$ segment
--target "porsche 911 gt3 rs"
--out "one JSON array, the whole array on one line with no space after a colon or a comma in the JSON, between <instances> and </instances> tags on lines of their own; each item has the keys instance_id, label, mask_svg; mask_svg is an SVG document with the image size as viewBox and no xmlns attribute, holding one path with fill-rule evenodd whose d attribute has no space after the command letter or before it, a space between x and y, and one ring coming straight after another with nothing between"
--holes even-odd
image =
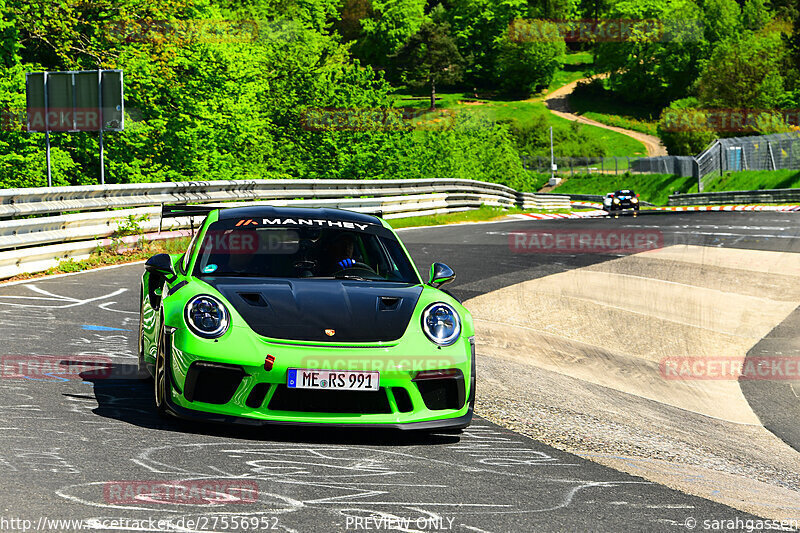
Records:
<instances>
[{"instance_id":1,"label":"porsche 911 gt3 rs","mask_svg":"<svg viewBox=\"0 0 800 533\"><path fill-rule=\"evenodd\" d=\"M341 210L256 206L211 210L184 255L157 254L148 260L142 277L139 340L139 370L153 376L155 405L159 413L200 420L254 424L303 424L392 427L402 429L463 429L471 422L475 393L475 344L472 317L456 298L439 288L456 276L445 264L434 263L425 284L396 233L379 217Z\"/></svg>"}]
</instances>

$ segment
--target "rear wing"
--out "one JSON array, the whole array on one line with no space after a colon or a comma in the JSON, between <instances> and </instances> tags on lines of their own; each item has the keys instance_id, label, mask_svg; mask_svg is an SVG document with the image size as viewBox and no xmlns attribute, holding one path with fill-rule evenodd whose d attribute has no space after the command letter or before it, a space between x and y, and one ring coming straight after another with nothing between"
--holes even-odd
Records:
<instances>
[{"instance_id":1,"label":"rear wing","mask_svg":"<svg viewBox=\"0 0 800 533\"><path fill-rule=\"evenodd\" d=\"M162 229L163 219L168 218L189 217L192 234L194 233L194 229L193 224L195 216L206 216L211 212L220 209L220 206L204 205L170 204L162 204L159 225L159 233Z\"/></svg>"}]
</instances>

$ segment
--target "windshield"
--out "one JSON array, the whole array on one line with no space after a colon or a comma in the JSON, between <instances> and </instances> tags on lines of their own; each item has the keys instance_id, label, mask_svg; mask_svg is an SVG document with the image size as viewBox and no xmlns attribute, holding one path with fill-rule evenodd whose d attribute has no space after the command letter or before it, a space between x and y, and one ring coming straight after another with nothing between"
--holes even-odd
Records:
<instances>
[{"instance_id":1,"label":"windshield","mask_svg":"<svg viewBox=\"0 0 800 533\"><path fill-rule=\"evenodd\" d=\"M247 277L340 279L371 280L410 283L420 282L406 254L394 236L382 228L375 228L369 231L357 231L339 228L279 227L237 227L234 220L223 220L210 224L199 249L194 271L194 276L232 276Z\"/></svg>"}]
</instances>

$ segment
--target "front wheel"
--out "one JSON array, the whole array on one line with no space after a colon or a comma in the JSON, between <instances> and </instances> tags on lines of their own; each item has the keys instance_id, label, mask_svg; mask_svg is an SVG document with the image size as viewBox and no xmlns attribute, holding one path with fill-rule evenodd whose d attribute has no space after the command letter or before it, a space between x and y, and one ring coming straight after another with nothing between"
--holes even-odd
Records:
<instances>
[{"instance_id":1,"label":"front wheel","mask_svg":"<svg viewBox=\"0 0 800 533\"><path fill-rule=\"evenodd\" d=\"M140 312L138 334L138 356L137 379L146 380L152 378L146 364L144 357L144 327L143 323L144 305L142 292L140 289Z\"/></svg>"},{"instance_id":2,"label":"front wheel","mask_svg":"<svg viewBox=\"0 0 800 533\"><path fill-rule=\"evenodd\" d=\"M164 342L165 340L164 327L162 326L159 336L156 359L154 377L154 401L157 413L161 416L167 416L167 409L166 400L168 392L166 374L166 363Z\"/></svg>"}]
</instances>

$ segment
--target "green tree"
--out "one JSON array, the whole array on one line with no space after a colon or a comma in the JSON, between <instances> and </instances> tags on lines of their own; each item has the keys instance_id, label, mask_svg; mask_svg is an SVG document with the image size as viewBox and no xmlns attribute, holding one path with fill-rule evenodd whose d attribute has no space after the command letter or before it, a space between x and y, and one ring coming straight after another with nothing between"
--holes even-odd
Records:
<instances>
[{"instance_id":1,"label":"green tree","mask_svg":"<svg viewBox=\"0 0 800 533\"><path fill-rule=\"evenodd\" d=\"M543 17L547 16L533 9L527 0L447 0L443 5L447 8L446 16L451 26L451 32L462 56L469 59L464 70L465 79L469 84L491 86L495 83L497 47L498 40L509 33L509 24L516 19L528 19L534 16ZM554 13L551 17L557 18L561 15Z\"/></svg>"},{"instance_id":2,"label":"green tree","mask_svg":"<svg viewBox=\"0 0 800 533\"><path fill-rule=\"evenodd\" d=\"M542 38L520 39L513 39L506 34L499 38L497 43L496 76L498 86L507 93L521 94L527 96L549 85L557 69L562 66L560 59L566 51L566 46L555 25L539 20L537 26L541 31Z\"/></svg>"},{"instance_id":3,"label":"green tree","mask_svg":"<svg viewBox=\"0 0 800 533\"><path fill-rule=\"evenodd\" d=\"M18 33L16 28L15 17L11 11L7 10L5 0L0 0L0 67L9 67L18 62L20 58L18 54L19 48Z\"/></svg>"},{"instance_id":4,"label":"green tree","mask_svg":"<svg viewBox=\"0 0 800 533\"><path fill-rule=\"evenodd\" d=\"M657 126L658 134L668 151L669 155L694 155L700 152L717 137L717 133L709 127L707 114L701 109L698 100L693 97L677 100L664 109Z\"/></svg>"},{"instance_id":5,"label":"green tree","mask_svg":"<svg viewBox=\"0 0 800 533\"><path fill-rule=\"evenodd\" d=\"M625 19L656 19L664 22L663 31L648 24L634 25L628 38L621 42L601 42L596 45L595 66L599 71L610 72L608 86L628 101L644 101L656 106L664 106L673 100L686 97L700 70L699 64L708 54L708 46L703 40L702 32L692 22L702 20L702 12L695 4L682 0L655 1L622 0L615 5L609 16Z\"/></svg>"},{"instance_id":6,"label":"green tree","mask_svg":"<svg viewBox=\"0 0 800 533\"><path fill-rule=\"evenodd\" d=\"M361 30L358 40L353 50L355 55L371 65L381 68L387 68L387 59L397 52L411 37L419 31L426 18L425 12L426 0L373 0L369 16L360 20Z\"/></svg>"},{"instance_id":7,"label":"green tree","mask_svg":"<svg viewBox=\"0 0 800 533\"><path fill-rule=\"evenodd\" d=\"M705 29L705 38L710 43L715 43L738 35L741 31L741 10L736 0L705 0L703 7L703 21Z\"/></svg>"},{"instance_id":8,"label":"green tree","mask_svg":"<svg viewBox=\"0 0 800 533\"><path fill-rule=\"evenodd\" d=\"M741 17L741 23L744 28L749 30L756 31L761 29L768 23L771 18L771 14L764 0L747 0L742 8Z\"/></svg>"},{"instance_id":9,"label":"green tree","mask_svg":"<svg viewBox=\"0 0 800 533\"><path fill-rule=\"evenodd\" d=\"M778 32L751 33L740 39L728 41L717 47L708 61L699 79L698 91L701 102L706 106L744 108L771 108L780 104L785 94L782 70L786 54L785 43Z\"/></svg>"},{"instance_id":10,"label":"green tree","mask_svg":"<svg viewBox=\"0 0 800 533\"><path fill-rule=\"evenodd\" d=\"M395 55L398 65L402 70L402 80L413 88L431 87L431 109L435 109L436 86L443 84L454 84L462 79L464 59L459 52L454 40L450 34L450 24L442 17L444 10L440 5L432 12L431 20L425 22L420 29Z\"/></svg>"}]
</instances>

